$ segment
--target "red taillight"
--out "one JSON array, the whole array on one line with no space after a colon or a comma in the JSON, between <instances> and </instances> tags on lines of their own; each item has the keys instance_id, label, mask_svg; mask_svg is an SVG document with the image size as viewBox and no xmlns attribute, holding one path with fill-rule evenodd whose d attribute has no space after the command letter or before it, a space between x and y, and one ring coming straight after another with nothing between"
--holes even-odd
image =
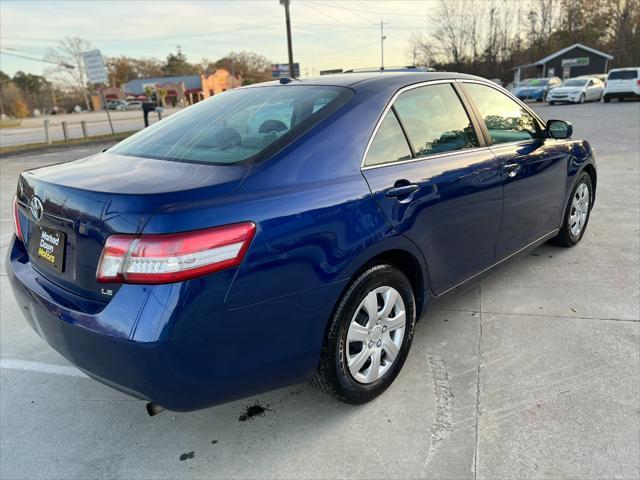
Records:
<instances>
[{"instance_id":1,"label":"red taillight","mask_svg":"<svg viewBox=\"0 0 640 480\"><path fill-rule=\"evenodd\" d=\"M604 82L604 87L608 86L607 85L607 81Z\"/></svg>"},{"instance_id":2,"label":"red taillight","mask_svg":"<svg viewBox=\"0 0 640 480\"><path fill-rule=\"evenodd\" d=\"M24 238L22 232L20 224L19 216L18 201L16 195L13 198L13 213L14 227L14 231L16 235L20 240L24 242Z\"/></svg>"},{"instance_id":3,"label":"red taillight","mask_svg":"<svg viewBox=\"0 0 640 480\"><path fill-rule=\"evenodd\" d=\"M186 280L232 267L240 264L255 233L255 223L247 222L203 230L163 235L112 235L107 238L97 270L97 281L102 282L114 282L152 284L171 283Z\"/></svg>"},{"instance_id":4,"label":"red taillight","mask_svg":"<svg viewBox=\"0 0 640 480\"><path fill-rule=\"evenodd\" d=\"M637 83L637 86L640 86L640 79L638 79L636 83Z\"/></svg>"}]
</instances>

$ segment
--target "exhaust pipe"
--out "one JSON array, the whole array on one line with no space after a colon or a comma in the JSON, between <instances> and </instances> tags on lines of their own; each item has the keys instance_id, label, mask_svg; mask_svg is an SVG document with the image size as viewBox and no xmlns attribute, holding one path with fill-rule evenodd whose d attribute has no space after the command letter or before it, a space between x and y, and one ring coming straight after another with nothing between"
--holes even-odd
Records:
<instances>
[{"instance_id":1,"label":"exhaust pipe","mask_svg":"<svg viewBox=\"0 0 640 480\"><path fill-rule=\"evenodd\" d=\"M159 405L151 402L146 404L146 408L148 415L152 417L164 411L165 409Z\"/></svg>"}]
</instances>

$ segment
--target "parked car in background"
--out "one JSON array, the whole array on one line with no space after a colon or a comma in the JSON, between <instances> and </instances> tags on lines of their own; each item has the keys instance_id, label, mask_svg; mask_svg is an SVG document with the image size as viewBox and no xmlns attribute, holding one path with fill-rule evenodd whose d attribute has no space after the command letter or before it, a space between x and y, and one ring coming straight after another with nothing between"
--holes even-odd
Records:
<instances>
[{"instance_id":1,"label":"parked car in background","mask_svg":"<svg viewBox=\"0 0 640 480\"><path fill-rule=\"evenodd\" d=\"M128 103L124 100L112 100L108 102L107 103L107 108L110 110L114 110L121 111L126 110L127 106Z\"/></svg>"},{"instance_id":2,"label":"parked car in background","mask_svg":"<svg viewBox=\"0 0 640 480\"><path fill-rule=\"evenodd\" d=\"M640 99L640 67L635 67L631 68L618 68L610 70L605 83L603 96L604 102L609 102L612 98L616 98L621 101L627 98L633 98Z\"/></svg>"},{"instance_id":3,"label":"parked car in background","mask_svg":"<svg viewBox=\"0 0 640 480\"><path fill-rule=\"evenodd\" d=\"M126 110L137 110L142 109L142 102L137 100L132 100L134 101L130 101L127 103Z\"/></svg>"},{"instance_id":4,"label":"parked car in background","mask_svg":"<svg viewBox=\"0 0 640 480\"><path fill-rule=\"evenodd\" d=\"M550 105L561 102L572 103L583 103L589 101L598 101L602 98L603 84L598 78L573 78L566 80L559 86L551 90L547 95L547 100Z\"/></svg>"},{"instance_id":5,"label":"parked car in background","mask_svg":"<svg viewBox=\"0 0 640 480\"><path fill-rule=\"evenodd\" d=\"M515 89L513 94L522 101L533 100L540 102L544 101L549 91L561 84L562 80L558 77L549 77L547 78L539 78L529 79L527 85Z\"/></svg>"},{"instance_id":6,"label":"parked car in background","mask_svg":"<svg viewBox=\"0 0 640 480\"><path fill-rule=\"evenodd\" d=\"M544 120L504 89L480 77L451 73L371 73L334 75L293 82L289 79L239 88L216 95L152 125L111 148L81 160L25 171L20 175L13 204L14 233L7 253L6 274L25 320L50 345L93 378L148 402L148 411L199 409L310 379L319 390L347 403L362 404L383 393L398 375L409 352L417 319L432 300L467 285L498 265L549 240L564 247L576 246L584 235L596 196L595 156L587 140L572 139L573 126L561 120Z\"/></svg>"}]
</instances>

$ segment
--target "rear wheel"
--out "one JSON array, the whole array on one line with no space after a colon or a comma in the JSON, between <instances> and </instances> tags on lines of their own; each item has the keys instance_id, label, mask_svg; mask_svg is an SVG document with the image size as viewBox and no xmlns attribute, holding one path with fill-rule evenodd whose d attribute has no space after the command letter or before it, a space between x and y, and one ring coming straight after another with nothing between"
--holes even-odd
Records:
<instances>
[{"instance_id":1,"label":"rear wheel","mask_svg":"<svg viewBox=\"0 0 640 480\"><path fill-rule=\"evenodd\" d=\"M603 99L605 103L609 103L611 99L610 96L606 95L605 96L604 94Z\"/></svg>"},{"instance_id":2,"label":"rear wheel","mask_svg":"<svg viewBox=\"0 0 640 480\"><path fill-rule=\"evenodd\" d=\"M318 371L311 381L319 390L345 403L360 404L372 400L386 390L396 377L405 362L413 337L416 311L413 289L406 276L392 265L381 264L369 268L354 281L343 295L331 320L321 355Z\"/></svg>"},{"instance_id":3,"label":"rear wheel","mask_svg":"<svg viewBox=\"0 0 640 480\"><path fill-rule=\"evenodd\" d=\"M565 213L564 221L559 233L551 242L557 245L568 247L572 247L580 241L585 232L588 222L593 201L593 188L591 178L588 173L583 172L580 176L573 189L571 197Z\"/></svg>"}]
</instances>

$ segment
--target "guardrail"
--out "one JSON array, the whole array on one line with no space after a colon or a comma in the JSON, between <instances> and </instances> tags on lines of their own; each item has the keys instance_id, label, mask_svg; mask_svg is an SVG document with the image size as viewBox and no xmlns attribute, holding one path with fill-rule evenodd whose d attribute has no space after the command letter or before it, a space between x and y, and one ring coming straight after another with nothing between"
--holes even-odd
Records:
<instances>
[{"instance_id":1,"label":"guardrail","mask_svg":"<svg viewBox=\"0 0 640 480\"><path fill-rule=\"evenodd\" d=\"M72 122L62 121L58 124L52 125L49 119L45 119L43 123L44 131L44 140L46 144L51 145L55 141L61 140L67 142L73 139L86 139L91 136L109 134L111 131L108 122L90 122L91 126L85 119L79 122ZM114 134L135 130L141 130L145 128L144 123L144 118L134 118L112 119ZM162 112L157 112L157 119L150 115L149 123L152 124L162 119Z\"/></svg>"}]
</instances>

